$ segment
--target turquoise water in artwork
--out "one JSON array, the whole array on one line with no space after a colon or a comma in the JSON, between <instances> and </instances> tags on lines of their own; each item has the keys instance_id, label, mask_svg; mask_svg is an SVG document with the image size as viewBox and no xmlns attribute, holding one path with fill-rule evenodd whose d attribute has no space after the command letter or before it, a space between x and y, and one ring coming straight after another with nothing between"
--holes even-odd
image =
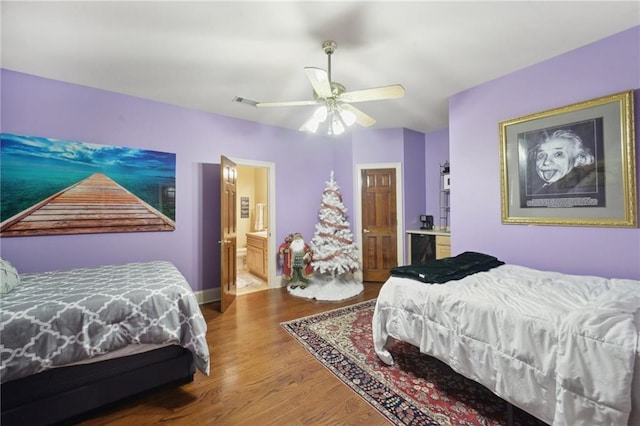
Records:
<instances>
[{"instance_id":1,"label":"turquoise water in artwork","mask_svg":"<svg viewBox=\"0 0 640 426\"><path fill-rule=\"evenodd\" d=\"M0 137L0 221L4 221L52 195L96 173L102 173L171 219L175 221L175 154L129 148L100 145L38 137L23 136L3 133Z\"/></svg>"}]
</instances>

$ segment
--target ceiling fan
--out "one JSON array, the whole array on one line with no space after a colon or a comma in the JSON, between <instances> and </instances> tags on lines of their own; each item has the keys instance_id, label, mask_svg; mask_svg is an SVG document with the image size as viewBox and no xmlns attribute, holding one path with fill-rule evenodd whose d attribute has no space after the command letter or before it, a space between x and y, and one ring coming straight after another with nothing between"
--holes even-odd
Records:
<instances>
[{"instance_id":1,"label":"ceiling fan","mask_svg":"<svg viewBox=\"0 0 640 426\"><path fill-rule=\"evenodd\" d=\"M334 40L323 41L322 47L328 58L328 70L312 67L304 67L305 73L313 88L313 99L299 101L259 102L235 96L234 101L251 105L261 108L266 107L283 107L320 105L298 130L315 133L321 123L327 122L327 132L331 135L339 135L345 131L345 126L348 127L356 123L364 127L369 127L375 124L376 120L351 104L355 103L398 98L403 97L405 90L402 85L398 84L348 92L343 85L331 80L331 56L335 51L338 45Z\"/></svg>"}]
</instances>

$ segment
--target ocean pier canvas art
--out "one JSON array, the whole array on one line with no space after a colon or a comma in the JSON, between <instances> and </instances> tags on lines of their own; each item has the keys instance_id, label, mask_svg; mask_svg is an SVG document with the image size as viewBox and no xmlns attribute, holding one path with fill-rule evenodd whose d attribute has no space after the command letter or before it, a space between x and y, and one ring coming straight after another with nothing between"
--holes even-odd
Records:
<instances>
[{"instance_id":1,"label":"ocean pier canvas art","mask_svg":"<svg viewBox=\"0 0 640 426\"><path fill-rule=\"evenodd\" d=\"M2 187L0 236L52 235L115 232L170 231L175 230L175 154L137 149L7 134L1 134L2 143L1 154Z\"/></svg>"}]
</instances>

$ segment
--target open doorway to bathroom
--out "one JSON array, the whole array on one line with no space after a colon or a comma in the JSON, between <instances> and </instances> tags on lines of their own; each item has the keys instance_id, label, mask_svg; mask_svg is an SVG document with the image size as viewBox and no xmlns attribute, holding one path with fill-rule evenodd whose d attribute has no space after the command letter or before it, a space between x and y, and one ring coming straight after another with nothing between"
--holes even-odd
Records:
<instances>
[{"instance_id":1,"label":"open doorway to bathroom","mask_svg":"<svg viewBox=\"0 0 640 426\"><path fill-rule=\"evenodd\" d=\"M269 226L271 219L270 214L273 210L270 204L269 190L270 176L270 165L262 165L237 159L237 169L238 173L236 190L237 198L237 263L237 296L269 289L270 277L272 270L276 266L272 264L273 255L270 240L271 230Z\"/></svg>"}]
</instances>

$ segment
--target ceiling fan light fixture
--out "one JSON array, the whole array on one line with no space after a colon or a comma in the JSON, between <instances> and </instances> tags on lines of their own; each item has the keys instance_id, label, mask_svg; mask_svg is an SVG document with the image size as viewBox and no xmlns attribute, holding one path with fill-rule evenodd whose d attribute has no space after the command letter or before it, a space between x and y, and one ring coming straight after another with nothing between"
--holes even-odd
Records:
<instances>
[{"instance_id":1,"label":"ceiling fan light fixture","mask_svg":"<svg viewBox=\"0 0 640 426\"><path fill-rule=\"evenodd\" d=\"M315 115L305 122L305 123L300 130L306 131L312 133L316 133L320 122L316 119Z\"/></svg>"},{"instance_id":2,"label":"ceiling fan light fixture","mask_svg":"<svg viewBox=\"0 0 640 426\"><path fill-rule=\"evenodd\" d=\"M340 118L337 114L333 114L331 122L331 133L334 135L339 135L345 132L345 128Z\"/></svg>"},{"instance_id":3,"label":"ceiling fan light fixture","mask_svg":"<svg viewBox=\"0 0 640 426\"><path fill-rule=\"evenodd\" d=\"M324 52L327 56L327 71L314 67L304 67L305 73L313 89L312 100L265 102L253 101L239 97L234 98L235 102L243 103L261 108L266 107L313 106L317 107L298 130L313 133L319 132L330 136L343 134L350 127L356 124L362 127L369 128L375 124L376 120L358 108L354 107L351 103L357 103L381 100L401 98L405 93L405 89L399 84L352 91L347 91L344 85L331 80L331 57L337 47L337 42L328 39L322 45Z\"/></svg>"},{"instance_id":4,"label":"ceiling fan light fixture","mask_svg":"<svg viewBox=\"0 0 640 426\"><path fill-rule=\"evenodd\" d=\"M350 127L351 126L355 123L357 118L355 114L353 112L340 108L339 111L340 117L345 124Z\"/></svg>"},{"instance_id":5,"label":"ceiling fan light fixture","mask_svg":"<svg viewBox=\"0 0 640 426\"><path fill-rule=\"evenodd\" d=\"M326 121L328 114L328 110L326 105L322 105L314 112L313 116L317 121L319 123Z\"/></svg>"}]
</instances>

